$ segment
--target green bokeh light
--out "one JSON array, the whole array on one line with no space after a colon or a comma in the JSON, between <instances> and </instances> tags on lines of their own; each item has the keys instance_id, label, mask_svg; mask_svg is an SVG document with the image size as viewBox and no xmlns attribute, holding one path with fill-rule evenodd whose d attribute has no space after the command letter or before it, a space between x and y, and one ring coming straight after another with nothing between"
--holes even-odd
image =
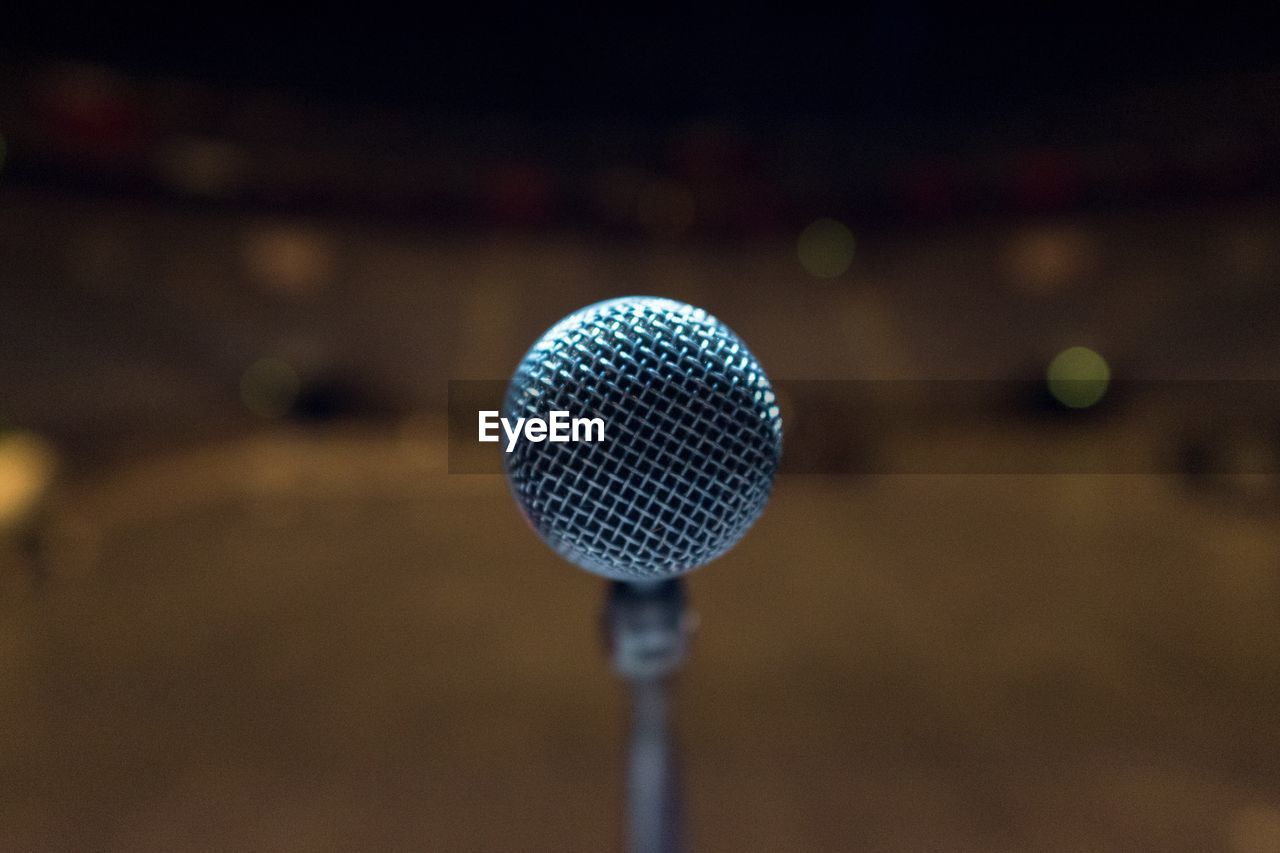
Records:
<instances>
[{"instance_id":1,"label":"green bokeh light","mask_svg":"<svg viewBox=\"0 0 1280 853\"><path fill-rule=\"evenodd\" d=\"M806 227L800 234L797 245L797 252L800 263L811 275L820 278L833 278L846 272L852 263L855 251L856 241L851 231L843 224L833 219L823 218L815 221Z\"/></svg>"},{"instance_id":2,"label":"green bokeh light","mask_svg":"<svg viewBox=\"0 0 1280 853\"><path fill-rule=\"evenodd\" d=\"M1107 390L1111 376L1110 367L1104 358L1093 350L1080 345L1065 350L1053 358L1048 367L1046 375L1049 390L1053 397L1066 407L1076 409L1092 407L1103 398Z\"/></svg>"}]
</instances>

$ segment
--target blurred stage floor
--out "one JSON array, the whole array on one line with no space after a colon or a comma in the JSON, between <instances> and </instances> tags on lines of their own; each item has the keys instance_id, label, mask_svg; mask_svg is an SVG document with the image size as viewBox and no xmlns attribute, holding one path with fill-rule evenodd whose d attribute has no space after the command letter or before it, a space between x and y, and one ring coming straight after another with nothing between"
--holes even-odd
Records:
<instances>
[{"instance_id":1,"label":"blurred stage floor","mask_svg":"<svg viewBox=\"0 0 1280 853\"><path fill-rule=\"evenodd\" d=\"M500 477L444 474L443 436L430 424L415 432L289 429L140 458L72 476L53 498L35 550L6 550L0 636L0 845L5 850L379 849L601 851L618 845L624 728L622 692L603 663L595 624L603 584L560 562L521 521ZM678 700L693 840L698 851L1262 851L1280 849L1280 529L1268 518L1190 499L1173 476L933 476L860 478L782 477L767 515L735 552L690 577L701 625ZM1014 439L989 432L971 438L989 445Z\"/></svg>"}]
</instances>

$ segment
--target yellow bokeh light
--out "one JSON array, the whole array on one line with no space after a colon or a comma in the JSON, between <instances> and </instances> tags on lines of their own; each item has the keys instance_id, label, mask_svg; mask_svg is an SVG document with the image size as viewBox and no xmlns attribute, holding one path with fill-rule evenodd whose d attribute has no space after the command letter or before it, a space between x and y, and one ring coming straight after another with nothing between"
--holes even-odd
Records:
<instances>
[{"instance_id":1,"label":"yellow bokeh light","mask_svg":"<svg viewBox=\"0 0 1280 853\"><path fill-rule=\"evenodd\" d=\"M804 269L817 278L834 278L846 272L852 264L856 243L853 233L844 224L829 218L821 218L808 225L800 234L797 245L798 258Z\"/></svg>"},{"instance_id":2,"label":"yellow bokeh light","mask_svg":"<svg viewBox=\"0 0 1280 853\"><path fill-rule=\"evenodd\" d=\"M56 468L56 457L51 447L35 435L23 432L0 434L0 534L28 519L51 486Z\"/></svg>"},{"instance_id":3,"label":"yellow bokeh light","mask_svg":"<svg viewBox=\"0 0 1280 853\"><path fill-rule=\"evenodd\" d=\"M1046 377L1049 390L1053 397L1068 408L1087 408L1099 402L1106 393L1111 377L1110 367L1104 358L1094 350L1081 346L1075 346L1067 349L1055 356L1048 366Z\"/></svg>"},{"instance_id":4,"label":"yellow bokeh light","mask_svg":"<svg viewBox=\"0 0 1280 853\"><path fill-rule=\"evenodd\" d=\"M284 360L273 357L264 357L253 363L242 375L240 389L242 402L253 413L266 418L278 418L288 413L294 404L301 389L301 381L296 370Z\"/></svg>"}]
</instances>

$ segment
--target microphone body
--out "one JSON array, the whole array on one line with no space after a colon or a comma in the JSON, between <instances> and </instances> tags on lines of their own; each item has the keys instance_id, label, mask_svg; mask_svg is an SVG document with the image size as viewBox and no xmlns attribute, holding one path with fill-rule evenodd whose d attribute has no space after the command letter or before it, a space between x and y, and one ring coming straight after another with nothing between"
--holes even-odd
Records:
<instances>
[{"instance_id":1,"label":"microphone body","mask_svg":"<svg viewBox=\"0 0 1280 853\"><path fill-rule=\"evenodd\" d=\"M760 516L768 500L782 450L782 425L775 395L756 358L728 327L701 309L666 298L631 297L596 303L566 317L545 333L524 356L509 385L502 413L508 423L554 423L557 414L604 424L600 441L530 440L514 443L504 457L509 486L530 524L547 543L570 562L610 580L603 621L613 668L631 687L631 734L628 753L627 798L628 849L633 853L678 853L683 847L680 783L675 743L670 731L668 682L683 660L693 619L687 610L682 575L720 556L735 545Z\"/></svg>"}]
</instances>

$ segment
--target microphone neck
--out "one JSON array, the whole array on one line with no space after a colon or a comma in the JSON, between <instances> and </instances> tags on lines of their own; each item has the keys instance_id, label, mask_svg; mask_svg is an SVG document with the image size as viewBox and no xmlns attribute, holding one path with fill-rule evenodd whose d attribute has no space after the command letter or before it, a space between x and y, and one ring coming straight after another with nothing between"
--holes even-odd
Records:
<instances>
[{"instance_id":1,"label":"microphone neck","mask_svg":"<svg viewBox=\"0 0 1280 853\"><path fill-rule=\"evenodd\" d=\"M629 681L661 680L675 672L685 658L692 621L687 606L687 599L683 582L680 578L646 582L613 582L609 584L604 615L606 644L613 668L623 678Z\"/></svg>"}]
</instances>

